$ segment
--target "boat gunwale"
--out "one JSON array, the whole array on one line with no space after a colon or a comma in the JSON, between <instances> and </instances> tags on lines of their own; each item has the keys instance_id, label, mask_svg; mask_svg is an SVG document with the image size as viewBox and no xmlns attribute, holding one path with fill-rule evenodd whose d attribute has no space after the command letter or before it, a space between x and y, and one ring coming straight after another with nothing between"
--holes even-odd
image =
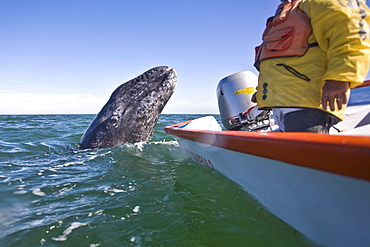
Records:
<instances>
[{"instance_id":1,"label":"boat gunwale","mask_svg":"<svg viewBox=\"0 0 370 247\"><path fill-rule=\"evenodd\" d=\"M293 132L288 133L276 132L259 132L237 131L221 130L223 131L199 130L186 129L180 128L191 122L191 120L164 127L166 133L185 139L234 151L280 161L294 165L305 167L355 178L370 181L370 138L365 136L335 135Z\"/></svg>"}]
</instances>

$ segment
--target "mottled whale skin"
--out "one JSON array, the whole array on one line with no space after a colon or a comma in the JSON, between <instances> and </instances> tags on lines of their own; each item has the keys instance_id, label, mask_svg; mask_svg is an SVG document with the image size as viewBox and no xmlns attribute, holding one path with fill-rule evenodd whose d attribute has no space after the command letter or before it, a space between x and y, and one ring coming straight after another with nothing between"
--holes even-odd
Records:
<instances>
[{"instance_id":1,"label":"mottled whale skin","mask_svg":"<svg viewBox=\"0 0 370 247\"><path fill-rule=\"evenodd\" d=\"M137 77L119 86L112 94L108 101L90 124L80 140L79 147L83 149L92 148L104 148L111 147L128 142L139 142L149 140L159 117L163 109L173 93L177 84L177 74L175 70L169 67L162 66L153 68L149 70Z\"/></svg>"}]
</instances>

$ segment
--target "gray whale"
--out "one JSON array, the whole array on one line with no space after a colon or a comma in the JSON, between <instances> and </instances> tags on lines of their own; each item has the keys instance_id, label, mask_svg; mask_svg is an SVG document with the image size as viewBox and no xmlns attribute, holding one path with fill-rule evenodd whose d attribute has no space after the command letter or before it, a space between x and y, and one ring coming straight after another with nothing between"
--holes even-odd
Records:
<instances>
[{"instance_id":1,"label":"gray whale","mask_svg":"<svg viewBox=\"0 0 370 247\"><path fill-rule=\"evenodd\" d=\"M153 68L133 79L119 86L112 94L109 100L93 120L81 138L79 145L81 149L92 148L105 148L114 146L129 142L136 142L145 141L150 138L159 117L163 109L176 88L177 80L177 74L175 70L165 66Z\"/></svg>"}]
</instances>

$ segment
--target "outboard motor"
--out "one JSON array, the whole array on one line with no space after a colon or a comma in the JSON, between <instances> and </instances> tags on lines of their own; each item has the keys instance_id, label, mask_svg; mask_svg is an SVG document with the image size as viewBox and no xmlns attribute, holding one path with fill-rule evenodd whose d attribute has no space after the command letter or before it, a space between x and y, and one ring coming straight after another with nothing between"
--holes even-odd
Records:
<instances>
[{"instance_id":1,"label":"outboard motor","mask_svg":"<svg viewBox=\"0 0 370 247\"><path fill-rule=\"evenodd\" d=\"M219 83L217 89L217 94L219 109L224 127L228 130L246 130L250 131L259 130L270 126L270 111L264 111L258 110L257 105L251 101L253 95L256 91L258 80L257 76L252 71L244 71L242 72L236 73L222 79Z\"/></svg>"}]
</instances>

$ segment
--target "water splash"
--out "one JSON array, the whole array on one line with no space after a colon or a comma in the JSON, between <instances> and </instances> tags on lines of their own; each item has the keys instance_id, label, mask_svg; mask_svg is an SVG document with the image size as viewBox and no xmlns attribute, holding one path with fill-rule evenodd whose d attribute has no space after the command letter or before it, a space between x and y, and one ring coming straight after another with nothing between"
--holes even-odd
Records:
<instances>
[{"instance_id":1,"label":"water splash","mask_svg":"<svg viewBox=\"0 0 370 247\"><path fill-rule=\"evenodd\" d=\"M68 227L68 228L64 230L62 235L61 236L52 238L52 240L60 242L62 241L66 241L68 236L69 235L71 234L73 230L83 226L84 226L88 225L86 223L74 222Z\"/></svg>"}]
</instances>

